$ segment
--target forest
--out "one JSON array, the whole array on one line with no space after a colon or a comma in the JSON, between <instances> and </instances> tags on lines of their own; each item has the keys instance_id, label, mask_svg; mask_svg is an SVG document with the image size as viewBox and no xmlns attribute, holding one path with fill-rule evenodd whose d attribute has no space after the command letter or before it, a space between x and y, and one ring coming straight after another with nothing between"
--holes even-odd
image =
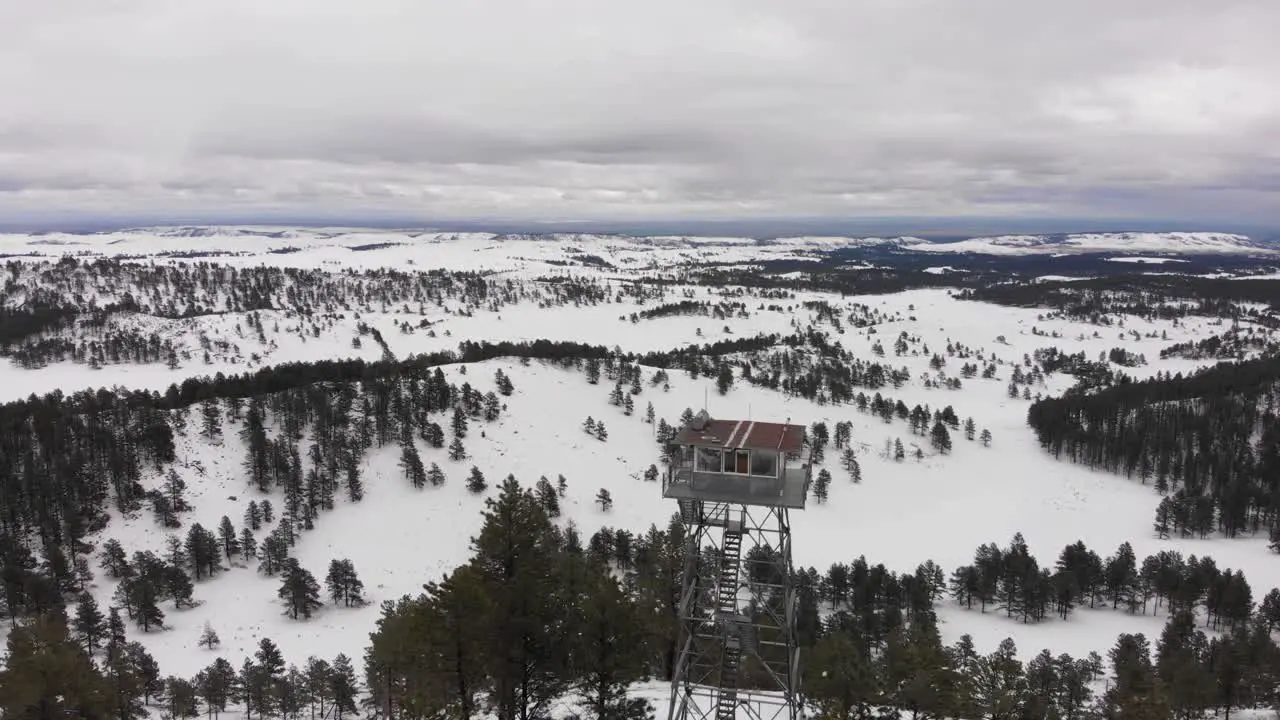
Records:
<instances>
[{"instance_id":1,"label":"forest","mask_svg":"<svg viewBox=\"0 0 1280 720\"><path fill-rule=\"evenodd\" d=\"M1242 362L1222 363L1184 376L1159 373L1151 379L1121 383L1090 392L1075 390L1055 398L1044 398L1030 405L1027 418L1041 445L1055 457L1135 478L1164 496L1153 525L1161 535L1201 536L1216 532L1228 537L1266 532L1273 542L1280 538L1280 425L1275 420L1280 396L1280 358L1266 357Z\"/></svg>"},{"instance_id":2,"label":"forest","mask_svg":"<svg viewBox=\"0 0 1280 720\"><path fill-rule=\"evenodd\" d=\"M1266 358L1137 382L1108 366L1137 367L1144 359L1119 347L1097 360L1047 347L1017 362L954 340L935 347L908 333L883 331L899 317L859 304L849 313L819 301L797 302L788 290L826 283L838 291L887 292L901 282L941 283L934 273L868 272L855 283L845 273L784 282L708 266L703 276L754 283L754 309L738 287L714 302L668 299L662 283L607 283L563 277L532 284L474 274L236 269L198 262L171 266L72 260L53 266L8 265L7 298L19 298L35 272L48 291L71 301L3 310L0 343L17 362L173 362L175 351L141 333L58 339L69 326L87 334L124 309L184 320L228 312L244 313L245 335L267 335L259 310L290 307L287 331L314 336L339 315L460 300L459 314L516 304L605 304L630 298L646 306L622 323L695 313L726 324L747 312L815 313L813 325L642 354L575 342L460 342L456 349L396 358L375 329L364 333L384 348L382 359L290 363L184 380L159 393L113 389L32 397L0 406L0 610L12 625L0 687L0 715L135 719L150 710L178 719L238 710L250 718L469 718L486 709L502 720L545 720L563 697L578 700L582 717L640 720L661 710L626 693L636 682L670 680L676 649L677 607L685 537L678 516L641 534L608 527L586 538L559 517L564 478L487 478L474 466L452 478L417 454L419 440L467 468L469 439L505 414L505 397L519 390L499 371L489 392L445 379L440 366L513 357L581 372L629 416L644 388L664 388L668 371L713 378L722 394L737 381L869 413L947 454L953 433L989 446L992 437L945 394L1011 366L1010 395L1029 400L1028 423L1053 456L1133 477L1163 494L1152 532L1170 538L1267 533L1280 551L1280 432L1275 421L1278 361ZM951 573L925 559L912 573L894 572L865 558L796 571L804 698L822 717L860 719L907 712L918 718L1196 718L1209 711L1280 707L1280 653L1270 634L1280 627L1280 591L1252 588L1244 575L1204 555L1136 557L1128 543L1102 555L1080 542L1064 547L1053 565L1039 564L1019 534L1004 548L991 542ZM279 583L279 599L293 622L306 623L319 606L364 603L355 566L336 556L321 581L292 556L299 536L324 530L325 513L364 496L363 459L378 447L397 448L402 481L418 487L458 481L477 494L496 482L468 562L439 578L425 578L422 592L386 603L362 657L287 658L269 637L241 656L223 655L214 627L198 641L221 656L192 678L171 676L129 634L156 632L235 559ZM1253 303L1269 281L1243 281L1233 295L1186 302L1186 287L1126 279L1113 286L1001 286L1002 298L978 298L976 285L963 297L1046 307L1093 321L1118 311L1178 318L1199 314L1269 323ZM969 636L944 644L937 611L942 603L1020 623L1072 622L1087 612L1164 615L1161 635L1123 634L1107 654L1078 658L1003 643L979 649ZM188 521L185 480L174 470L178 435L234 433L246 485L273 496L209 528ZM109 538L113 511L151 514L160 527L185 529L161 554L136 550ZM847 423L813 423L806 436L818 460L828 445L855 484L860 476ZM1076 374L1081 383L1060 398L1032 398L1031 387L1052 371ZM943 392L934 407L891 397L891 390L916 381ZM848 327L876 335L871 358L858 357L839 342ZM99 572L121 588L105 609L85 590ZM675 429L648 408L660 458ZM914 377L893 358L928 357L929 372ZM884 455L906 463L904 443L885 440ZM583 429L604 442L604 424L589 418ZM1222 353L1220 344L1169 351ZM164 481L148 491L141 480L159 471ZM820 473L813 500L826 501ZM435 332L428 322L401 332Z\"/></svg>"}]
</instances>

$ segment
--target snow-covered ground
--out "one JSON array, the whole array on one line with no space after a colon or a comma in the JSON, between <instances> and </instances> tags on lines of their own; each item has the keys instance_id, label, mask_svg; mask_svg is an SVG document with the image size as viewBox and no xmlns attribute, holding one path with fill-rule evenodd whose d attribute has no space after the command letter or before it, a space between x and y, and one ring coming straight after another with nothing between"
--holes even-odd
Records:
<instances>
[{"instance_id":1,"label":"snow-covered ground","mask_svg":"<svg viewBox=\"0 0 1280 720\"><path fill-rule=\"evenodd\" d=\"M401 475L395 446L370 452L362 503L339 501L297 545L294 556L321 578L331 558L351 558L365 584L370 605L357 609L327 607L309 621L289 620L276 598L278 582L242 566L196 586L197 608L168 612L165 631L131 634L148 646L166 673L191 675L219 654L239 659L263 636L274 639L292 662L342 652L359 659L384 601L417 591L467 557L469 537L479 529L483 497L467 493L462 479L474 463L494 487L509 473L530 486L541 476L566 475L569 489L562 523L573 519L587 536L603 524L638 531L665 524L676 508L639 475L659 458L652 427L641 420L647 401L669 422L707 397L711 415L809 423L851 421L864 481L853 485L830 456L827 463L835 477L828 502L793 515L795 562L821 570L862 556L903 572L930 558L950 572L985 542L1004 544L1021 531L1042 564L1051 564L1062 546L1080 539L1104 557L1129 540L1140 557L1165 549L1215 557L1219 566L1244 570L1257 598L1280 583L1280 567L1263 539L1157 540L1150 527L1158 495L1134 481L1054 460L1041 451L1025 422L1028 401L1006 397L1009 363L1049 345L1095 357L1120 344L1151 363L1126 372L1136 375L1190 371L1201 362L1158 358L1161 347L1221 332L1210 320L1191 317L1177 324L1126 318L1124 329L1037 318L1043 311L961 302L942 289L863 297L803 293L784 301L744 297L749 318L668 317L632 323L619 317L641 309L628 303L542 309L531 303L433 317L436 335L400 333L398 323L422 319L414 313L366 313L397 356L453 348L462 340L573 340L642 352L769 332L786 333L817 321L799 303L819 298L847 312L858 302L902 320L832 336L857 355L870 359L876 340L889 346L902 330L940 354L950 340L1004 361L997 380L967 379L960 391L924 387L930 352L882 360L911 370L912 382L886 393L911 405L950 406L995 436L990 449L956 434L954 452L938 456L899 421L889 425L852 407L821 405L739 383L726 396L717 395L713 382L672 371L669 393L647 385L631 418L607 403L608 384L589 385L581 374L541 364L499 360L444 368L449 380L489 391L500 368L517 388L501 421L475 424L467 441L469 460L451 463L442 452L421 446L424 463L439 462L449 479L443 487L414 490ZM721 242L704 248L673 238L645 247L621 238L502 240L489 235L408 237L380 250L351 250L354 245L390 242L388 233L300 233L276 239L258 235L175 238L146 233L45 238L50 244L32 246L32 236L0 236L0 251L27 250L148 254L195 248L230 253L209 261L306 267L444 267L518 272L529 278L577 252L605 257L616 269L581 267L577 271L610 275L622 266L662 270L679 261L706 262L706 252L745 262L768 253L791 253L802 243ZM1025 658L1042 648L1079 655L1111 646L1119 632L1159 633L1162 620L1107 611L1080 611L1070 620L1027 625L945 603L940 610L946 640L970 633L984 653L1011 635ZM179 440L178 457L195 509L183 519L213 528L225 514L239 527L251 492L241 468L244 449L229 425L220 444L210 444L192 430ZM66 362L31 371L0 364L0 401L48 391L112 385L160 390L191 375L245 371L247 365L221 360L209 365L189 360L178 367L113 365L94 371ZM268 363L343 357L377 358L382 351L372 340L354 349L355 321L350 318L315 339L280 333ZM119 538L127 550L163 549L166 534L146 512L134 518L115 517L98 539ZM887 437L923 446L925 459L894 462L879 453ZM203 317L201 331L231 338L238 315ZM217 653L198 649L195 642L208 621L224 642ZM581 431L587 415L607 423L609 440L600 442ZM137 321L180 339L187 328L142 316ZM616 505L604 513L592 501L600 487L610 489ZM1052 376L1040 392L1056 395L1071 384L1068 377ZM105 604L115 587L100 576L95 591ZM689 288L696 299L714 300L721 289ZM297 253L265 254L262 247L300 247ZM950 359L946 371L958 375L960 359ZM784 304L783 312L758 308L762 304Z\"/></svg>"}]
</instances>

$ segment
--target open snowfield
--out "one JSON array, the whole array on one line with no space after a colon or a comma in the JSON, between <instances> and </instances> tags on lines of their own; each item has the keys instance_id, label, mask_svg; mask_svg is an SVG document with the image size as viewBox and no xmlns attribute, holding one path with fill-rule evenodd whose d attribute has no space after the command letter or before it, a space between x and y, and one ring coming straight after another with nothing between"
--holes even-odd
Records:
<instances>
[{"instance_id":1,"label":"open snowfield","mask_svg":"<svg viewBox=\"0 0 1280 720\"><path fill-rule=\"evenodd\" d=\"M250 653L261 636L274 639L293 663L312 655L360 657L384 601L415 592L467 558L469 538L480 526L484 497L467 493L462 481L473 463L485 473L491 493L508 473L530 486L541 476L569 480L564 514L588 536L603 524L638 531L665 524L676 508L639 475L659 458L653 427L642 420L647 401L671 424L686 407L707 408L713 416L802 423L850 421L864 480L851 484L831 450L825 463L834 476L829 503L793 514L795 563L823 570L861 555L903 572L930 558L949 573L985 542L1004 544L1021 531L1042 565L1051 565L1062 546L1080 539L1104 557L1129 540L1140 558L1163 549L1214 557L1220 567L1244 570L1257 598L1280 583L1280 566L1262 538L1159 541L1150 526L1159 495L1139 482L1054 460L1040 449L1024 420L1029 401L1006 396L1010 364L1047 345L1095 358L1116 345L1144 355L1150 364L1126 371L1137 376L1192 370L1202 362L1158 359L1162 347L1223 332L1209 320L1193 317L1178 324L1127 318L1123 328L1037 318L1043 311L957 301L944 289L859 297L805 293L784 301L743 297L749 318L667 317L632 323L619 318L641 309L628 302L548 309L526 302L466 316L431 307L433 338L421 330L404 335L397 325L424 319L414 311L365 314L360 319L379 329L395 356L455 348L461 340L574 340L640 353L763 333L786 333L817 322L801 301L823 300L848 313L859 303L899 320L831 336L860 357L871 359L874 341L890 347L900 331L920 338L929 351L880 361L910 369L913 381L884 393L909 405L951 406L995 437L990 448L955 433L953 453L940 456L898 419L888 424L851 406L820 405L739 382L724 397L711 381L671 370L670 392L646 384L631 418L607 402L610 384L589 385L582 373L539 363L502 360L444 368L449 381L489 391L500 368L516 385L500 421L473 423L466 445L471 457L460 463L420 444L423 462L438 462L449 479L443 487L414 490L402 476L395 444L369 453L363 501L321 514L315 530L303 535L293 554L321 579L331 558L351 558L365 584L368 606L356 609L327 607L309 621L289 620L275 595L280 581L239 566L196 585L197 608L167 611L165 631L129 631L154 654L166 674L192 675L220 654L233 659ZM129 255L212 248L232 253L204 261L344 269L352 266L515 271L533 278L580 251L608 259L615 269L573 268L606 277L668 270L673 263L717 253L716 261L748 262L761 253L794 253L799 242L763 248L727 241L711 250L677 244L646 249L605 240L499 242L488 236L418 238L364 252L306 237L158 238L141 234L90 249ZM191 375L242 372L262 364L347 357L378 358L382 350L370 340L353 349L357 321L349 315L316 337L268 333L270 348L236 335L238 314L198 318L198 331L183 322L140 316L135 321L188 347L199 331L243 345L235 361L109 365L98 371L67 362L32 370L0 364L0 400L107 385L160 390ZM1118 632L1159 633L1163 620L1103 610L1077 612L1071 620L1027 625L943 603L939 609L945 641L972 633L981 653L1012 636L1025 659L1042 648L1078 655L1111 647ZM197 435L194 421L178 444L179 465L195 509L183 518L214 529L225 514L240 528L247 500L258 497L240 470L245 451L231 422L217 445ZM997 379L967 379L959 390L924 387L931 352L943 353L949 340L1002 362ZM98 539L119 538L127 551L164 548L166 532L145 512L135 517L115 517ZM198 650L196 642L206 621L222 636L219 651ZM897 463L880 452L892 437L907 443L908 460ZM601 442L581 430L588 415L607 424L609 439ZM1073 383L1069 376L1051 376L1039 392L1056 395ZM605 513L592 501L600 487L611 491L616 505ZM99 574L95 593L108 604L115 584ZM69 241L39 247L48 253L86 249ZM715 301L722 289L696 288L694 299ZM0 236L0 251L16 252L18 240ZM266 254L262 243L271 248L304 247L295 253ZM958 376L961 359L950 358L945 371ZM263 323L290 323L268 311ZM366 243L391 242L380 234L362 238ZM912 442L924 448L923 460L913 458Z\"/></svg>"}]
</instances>

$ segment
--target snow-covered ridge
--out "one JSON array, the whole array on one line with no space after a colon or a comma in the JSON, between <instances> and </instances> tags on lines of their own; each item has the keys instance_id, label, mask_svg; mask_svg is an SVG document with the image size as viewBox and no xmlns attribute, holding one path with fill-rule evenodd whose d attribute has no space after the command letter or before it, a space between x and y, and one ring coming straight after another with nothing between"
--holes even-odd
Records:
<instances>
[{"instance_id":1,"label":"snow-covered ridge","mask_svg":"<svg viewBox=\"0 0 1280 720\"><path fill-rule=\"evenodd\" d=\"M387 229L336 227L245 226L190 226L140 228L83 234L59 232L32 234L0 234L0 253L54 253L73 252L114 255L189 252L215 252L257 254L287 250L370 250L398 245L455 244L495 247L544 247L572 245L584 252L666 250L750 250L799 253L841 249L881 249L899 252L958 253L1010 256L1088 254L1277 255L1280 249L1239 234L1208 232L1131 232L988 236L942 242L910 236L890 237L844 236L788 236L767 238L675 235L626 235L622 234L453 232L427 229Z\"/></svg>"},{"instance_id":2,"label":"snow-covered ridge","mask_svg":"<svg viewBox=\"0 0 1280 720\"><path fill-rule=\"evenodd\" d=\"M1108 253L1239 254L1276 254L1277 250L1239 234L1204 232L1174 232L1144 233L1123 232L1119 233L1089 233L1058 235L1014 235L972 238L960 241L912 246L913 250L943 253L969 253L995 255L1032 255Z\"/></svg>"}]
</instances>

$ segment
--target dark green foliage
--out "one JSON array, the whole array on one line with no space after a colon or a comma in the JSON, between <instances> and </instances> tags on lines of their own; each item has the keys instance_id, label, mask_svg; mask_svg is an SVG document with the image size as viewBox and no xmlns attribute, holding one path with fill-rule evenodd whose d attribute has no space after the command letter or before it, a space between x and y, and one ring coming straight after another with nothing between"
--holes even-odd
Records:
<instances>
[{"instance_id":1,"label":"dark green foliage","mask_svg":"<svg viewBox=\"0 0 1280 720\"><path fill-rule=\"evenodd\" d=\"M11 630L8 635L5 667L0 672L0 716L17 720L74 717L89 720L105 720L114 716L108 684L84 650L72 640L63 618L56 615L46 615Z\"/></svg>"},{"instance_id":2,"label":"dark green foliage","mask_svg":"<svg viewBox=\"0 0 1280 720\"><path fill-rule=\"evenodd\" d=\"M336 604L340 603L347 607L364 605L363 584L359 579L353 564L349 559L334 559L330 564L325 581L326 588L332 601Z\"/></svg>"},{"instance_id":3,"label":"dark green foliage","mask_svg":"<svg viewBox=\"0 0 1280 720\"><path fill-rule=\"evenodd\" d=\"M285 603L287 614L295 620L300 618L309 619L314 611L323 606L319 598L320 586L313 575L299 564L295 558L290 557L285 560L281 569L281 585L277 592L278 597Z\"/></svg>"}]
</instances>

